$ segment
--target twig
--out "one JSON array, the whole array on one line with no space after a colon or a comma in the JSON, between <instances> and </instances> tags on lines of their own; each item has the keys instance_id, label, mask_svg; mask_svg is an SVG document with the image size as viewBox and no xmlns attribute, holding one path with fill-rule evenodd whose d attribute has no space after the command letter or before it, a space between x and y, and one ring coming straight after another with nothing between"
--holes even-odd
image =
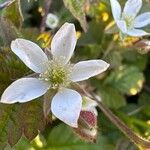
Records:
<instances>
[{"instance_id":1,"label":"twig","mask_svg":"<svg viewBox=\"0 0 150 150\"><path fill-rule=\"evenodd\" d=\"M5 9L3 8L7 7L12 4L15 0L8 0L5 2L0 4L0 10Z\"/></svg>"},{"instance_id":2,"label":"twig","mask_svg":"<svg viewBox=\"0 0 150 150\"><path fill-rule=\"evenodd\" d=\"M49 12L50 6L52 2L52 0L45 0L44 3L44 15L43 15L40 27L40 32L46 31L45 30L46 26L46 22L45 24L47 15Z\"/></svg>"},{"instance_id":3,"label":"twig","mask_svg":"<svg viewBox=\"0 0 150 150\"><path fill-rule=\"evenodd\" d=\"M86 95L91 97L91 98L97 102L98 106L105 115L106 116L108 117L110 121L120 129L131 141L137 145L138 145L144 148L148 148L149 150L150 146L150 141L147 140L143 138L138 135L131 129L119 118L106 106L100 101L100 97L96 95L87 93L80 85L78 85L79 89Z\"/></svg>"}]
</instances>

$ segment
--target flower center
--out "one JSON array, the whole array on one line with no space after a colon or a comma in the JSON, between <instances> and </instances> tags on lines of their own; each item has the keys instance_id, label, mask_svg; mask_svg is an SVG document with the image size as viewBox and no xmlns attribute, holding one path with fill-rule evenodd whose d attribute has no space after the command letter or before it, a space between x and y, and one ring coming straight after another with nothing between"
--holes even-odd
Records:
<instances>
[{"instance_id":1,"label":"flower center","mask_svg":"<svg viewBox=\"0 0 150 150\"><path fill-rule=\"evenodd\" d=\"M43 73L40 74L40 79L44 80L48 82L50 82L50 83L52 86L52 88L59 88L57 87L61 86L65 87L69 85L71 81L70 82L70 77L72 70L72 65L70 64L65 64L65 65L62 63L63 61L61 58L59 59L56 60L56 59L49 61L48 65L48 69Z\"/></svg>"},{"instance_id":2,"label":"flower center","mask_svg":"<svg viewBox=\"0 0 150 150\"><path fill-rule=\"evenodd\" d=\"M123 14L122 17L122 18L126 23L128 29L132 29L133 27L134 17L132 16L127 15Z\"/></svg>"}]
</instances>

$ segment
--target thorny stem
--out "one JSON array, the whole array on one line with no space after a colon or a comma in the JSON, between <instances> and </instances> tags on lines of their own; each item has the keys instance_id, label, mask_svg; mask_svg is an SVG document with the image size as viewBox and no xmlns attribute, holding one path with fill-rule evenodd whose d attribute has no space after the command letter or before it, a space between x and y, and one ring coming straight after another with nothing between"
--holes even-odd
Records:
<instances>
[{"instance_id":1,"label":"thorny stem","mask_svg":"<svg viewBox=\"0 0 150 150\"><path fill-rule=\"evenodd\" d=\"M119 119L121 118L119 118L106 106L100 101L100 97L96 95L92 94L90 94L86 91L79 85L78 86L80 91L84 92L83 93L91 98L97 102L98 106L105 115L106 116L108 117L110 121L120 129L129 139L137 145L142 147L144 148L148 148L149 150L150 146L150 141L147 140L138 135L131 129L126 125L125 124L122 120Z\"/></svg>"},{"instance_id":2,"label":"thorny stem","mask_svg":"<svg viewBox=\"0 0 150 150\"><path fill-rule=\"evenodd\" d=\"M40 32L41 32L45 31L46 25L46 19L47 15L49 12L50 6L52 2L52 0L44 0L44 15L43 15L40 27Z\"/></svg>"},{"instance_id":3,"label":"thorny stem","mask_svg":"<svg viewBox=\"0 0 150 150\"><path fill-rule=\"evenodd\" d=\"M0 8L1 10L6 7L7 7L15 1L16 0L8 0L5 2L0 4Z\"/></svg>"}]
</instances>

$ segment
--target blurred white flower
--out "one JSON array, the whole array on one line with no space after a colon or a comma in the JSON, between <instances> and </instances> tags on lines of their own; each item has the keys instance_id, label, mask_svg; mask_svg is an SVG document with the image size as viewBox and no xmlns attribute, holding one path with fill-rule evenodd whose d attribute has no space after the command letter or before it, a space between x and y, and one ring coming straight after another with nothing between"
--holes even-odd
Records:
<instances>
[{"instance_id":1,"label":"blurred white flower","mask_svg":"<svg viewBox=\"0 0 150 150\"><path fill-rule=\"evenodd\" d=\"M148 12L141 14L137 16L142 6L142 0L127 0L127 1L123 10L122 12L121 7L118 1L119 0L110 0L111 4L112 12L114 19L118 27L121 31L121 33L125 34L126 35L137 37L148 35L150 34L139 28L141 28L147 26L149 23L150 25L150 12Z\"/></svg>"},{"instance_id":2,"label":"blurred white flower","mask_svg":"<svg viewBox=\"0 0 150 150\"><path fill-rule=\"evenodd\" d=\"M19 79L11 84L3 93L1 98L1 102L10 104L18 102L22 103L27 102L43 95L51 88L55 88L57 91L56 95L53 98L51 104L51 110L54 115L61 120L67 124L73 127L77 127L78 126L77 122L79 117L82 105L82 98L78 92L74 90L67 88L71 82L76 82L84 80L99 74L105 71L109 66L105 61L101 60L94 60L82 61L74 65L69 63L70 58L73 54L75 47L77 41L76 36L75 26L70 23L65 23L59 30L55 35L52 40L51 47L51 51L53 58L49 60L47 56L38 45L30 41L23 39L17 39L11 42L11 47L12 51L32 70L37 73L39 73L39 78L23 78Z\"/></svg>"},{"instance_id":3,"label":"blurred white flower","mask_svg":"<svg viewBox=\"0 0 150 150\"><path fill-rule=\"evenodd\" d=\"M51 13L50 12L47 16L46 21L47 28L48 27L52 29L56 28L57 27L59 22L59 18L55 15Z\"/></svg>"}]
</instances>

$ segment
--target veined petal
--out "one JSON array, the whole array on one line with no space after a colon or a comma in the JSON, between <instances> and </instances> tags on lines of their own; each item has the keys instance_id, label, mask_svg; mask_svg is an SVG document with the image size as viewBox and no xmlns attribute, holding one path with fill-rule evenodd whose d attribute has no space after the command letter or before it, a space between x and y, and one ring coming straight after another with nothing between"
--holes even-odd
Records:
<instances>
[{"instance_id":1,"label":"veined petal","mask_svg":"<svg viewBox=\"0 0 150 150\"><path fill-rule=\"evenodd\" d=\"M58 58L59 59L60 57L64 58L64 64L66 64L70 59L74 51L77 40L76 35L75 26L73 24L69 23L65 23L58 31L55 35L52 40L51 47L51 51L54 58Z\"/></svg>"},{"instance_id":2,"label":"veined petal","mask_svg":"<svg viewBox=\"0 0 150 150\"><path fill-rule=\"evenodd\" d=\"M67 89L65 88L60 91L53 97L51 105L51 109L53 114L58 118L67 124L72 127L78 127L78 120L80 113L82 105L82 99L79 93L73 90L69 89Z\"/></svg>"},{"instance_id":3,"label":"veined petal","mask_svg":"<svg viewBox=\"0 0 150 150\"><path fill-rule=\"evenodd\" d=\"M144 30L137 29L134 29L130 30L126 33L131 36L138 37L143 36L150 35L150 34L144 31Z\"/></svg>"},{"instance_id":4,"label":"veined petal","mask_svg":"<svg viewBox=\"0 0 150 150\"><path fill-rule=\"evenodd\" d=\"M48 59L46 55L38 45L28 40L17 38L19 39L17 39L13 41L12 40L11 47L12 51L24 62L26 66L27 66L32 70L37 73L41 73L45 71L46 71L47 68L45 64L46 64L47 61L48 63Z\"/></svg>"},{"instance_id":5,"label":"veined petal","mask_svg":"<svg viewBox=\"0 0 150 150\"><path fill-rule=\"evenodd\" d=\"M117 21L116 23L118 27L121 31L121 32L126 33L127 31L127 29L126 22L122 20Z\"/></svg>"},{"instance_id":6,"label":"veined petal","mask_svg":"<svg viewBox=\"0 0 150 150\"><path fill-rule=\"evenodd\" d=\"M89 60L87 61L82 61L74 65L71 77L71 80L74 82L85 80L89 78L99 74L105 71L109 66L109 64L102 60Z\"/></svg>"},{"instance_id":7,"label":"veined petal","mask_svg":"<svg viewBox=\"0 0 150 150\"><path fill-rule=\"evenodd\" d=\"M111 7L113 16L115 21L120 20L121 16L121 7L118 1L119 0L110 0Z\"/></svg>"},{"instance_id":8,"label":"veined petal","mask_svg":"<svg viewBox=\"0 0 150 150\"><path fill-rule=\"evenodd\" d=\"M138 13L140 10L142 6L142 0L128 0L126 3L123 11L124 15L135 17Z\"/></svg>"},{"instance_id":9,"label":"veined petal","mask_svg":"<svg viewBox=\"0 0 150 150\"><path fill-rule=\"evenodd\" d=\"M136 17L134 23L134 27L136 28L140 28L148 25L149 23L150 25L150 12L146 12L148 13L144 13Z\"/></svg>"},{"instance_id":10,"label":"veined petal","mask_svg":"<svg viewBox=\"0 0 150 150\"><path fill-rule=\"evenodd\" d=\"M1 101L2 103L6 103L10 104L18 102L22 103L27 102L41 96L46 93L49 88L50 85L48 84L47 83L35 78L22 78L20 79L19 79L12 83L4 92L1 97Z\"/></svg>"}]
</instances>

